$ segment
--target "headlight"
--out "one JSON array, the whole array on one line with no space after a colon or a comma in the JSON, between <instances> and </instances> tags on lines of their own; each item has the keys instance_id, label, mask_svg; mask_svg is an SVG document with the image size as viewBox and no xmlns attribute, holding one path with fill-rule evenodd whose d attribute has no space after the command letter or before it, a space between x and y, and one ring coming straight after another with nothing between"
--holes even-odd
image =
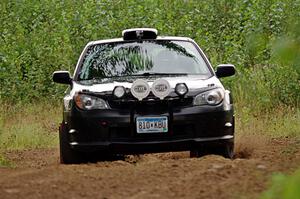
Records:
<instances>
[{"instance_id":1,"label":"headlight","mask_svg":"<svg viewBox=\"0 0 300 199\"><path fill-rule=\"evenodd\" d=\"M218 88L216 89L215 89L201 93L194 98L194 100L193 104L197 106L198 105L216 105L220 103L223 99L224 97L224 93L223 89L219 88Z\"/></svg>"},{"instance_id":2,"label":"headlight","mask_svg":"<svg viewBox=\"0 0 300 199\"><path fill-rule=\"evenodd\" d=\"M180 83L176 84L175 88L175 92L180 96L181 96L185 95L188 91L188 89L185 83Z\"/></svg>"},{"instance_id":3,"label":"headlight","mask_svg":"<svg viewBox=\"0 0 300 199\"><path fill-rule=\"evenodd\" d=\"M107 109L109 108L107 104L103 99L96 97L88 95L82 94L76 94L75 97L75 102L77 106L81 109L87 110L100 109Z\"/></svg>"},{"instance_id":4,"label":"headlight","mask_svg":"<svg viewBox=\"0 0 300 199\"><path fill-rule=\"evenodd\" d=\"M120 98L124 96L125 92L125 88L122 86L116 86L113 91L113 95L117 97L118 98Z\"/></svg>"}]
</instances>

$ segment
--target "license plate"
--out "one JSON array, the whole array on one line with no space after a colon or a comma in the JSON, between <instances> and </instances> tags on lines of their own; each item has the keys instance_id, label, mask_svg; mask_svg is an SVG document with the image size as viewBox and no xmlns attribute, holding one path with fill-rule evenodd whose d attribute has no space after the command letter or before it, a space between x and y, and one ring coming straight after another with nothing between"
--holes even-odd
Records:
<instances>
[{"instance_id":1,"label":"license plate","mask_svg":"<svg viewBox=\"0 0 300 199\"><path fill-rule=\"evenodd\" d=\"M137 133L163 133L168 132L168 121L167 117L163 116L165 117L137 117L136 119L136 123Z\"/></svg>"}]
</instances>

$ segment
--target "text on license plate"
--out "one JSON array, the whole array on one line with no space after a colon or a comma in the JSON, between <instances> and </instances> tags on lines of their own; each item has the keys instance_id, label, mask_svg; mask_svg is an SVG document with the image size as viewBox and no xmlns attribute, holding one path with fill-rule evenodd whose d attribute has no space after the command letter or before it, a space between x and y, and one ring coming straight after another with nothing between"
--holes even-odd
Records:
<instances>
[{"instance_id":1,"label":"text on license plate","mask_svg":"<svg viewBox=\"0 0 300 199\"><path fill-rule=\"evenodd\" d=\"M164 117L137 117L136 119L136 123L137 133L155 133L168 132L168 121L167 117L163 116Z\"/></svg>"}]
</instances>

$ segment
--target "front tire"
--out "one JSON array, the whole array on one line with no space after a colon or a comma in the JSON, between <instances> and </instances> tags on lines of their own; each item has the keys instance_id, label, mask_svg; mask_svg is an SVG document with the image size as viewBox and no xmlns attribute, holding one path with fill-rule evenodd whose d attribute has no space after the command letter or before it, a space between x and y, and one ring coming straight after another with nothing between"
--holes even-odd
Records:
<instances>
[{"instance_id":1,"label":"front tire","mask_svg":"<svg viewBox=\"0 0 300 199\"><path fill-rule=\"evenodd\" d=\"M72 150L68 140L68 131L67 127L63 122L60 126L59 131L59 135L60 153L60 163L63 164L76 164L84 162L84 157L82 153Z\"/></svg>"},{"instance_id":2,"label":"front tire","mask_svg":"<svg viewBox=\"0 0 300 199\"><path fill-rule=\"evenodd\" d=\"M220 147L218 152L218 149L216 154L219 155L220 155L226 158L233 159L234 155L234 143L232 142L228 142L230 143L227 143L221 147Z\"/></svg>"},{"instance_id":3,"label":"front tire","mask_svg":"<svg viewBox=\"0 0 300 199\"><path fill-rule=\"evenodd\" d=\"M220 145L205 145L199 149L194 149L190 151L190 157L192 158L196 157L200 157L213 154L222 156L225 158L233 159L234 155L234 143L232 142L227 142L227 143Z\"/></svg>"}]
</instances>

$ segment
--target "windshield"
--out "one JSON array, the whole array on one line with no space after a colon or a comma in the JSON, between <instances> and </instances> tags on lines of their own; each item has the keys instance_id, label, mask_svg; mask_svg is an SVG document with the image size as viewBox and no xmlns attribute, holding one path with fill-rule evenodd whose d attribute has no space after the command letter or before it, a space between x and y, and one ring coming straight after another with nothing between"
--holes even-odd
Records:
<instances>
[{"instance_id":1,"label":"windshield","mask_svg":"<svg viewBox=\"0 0 300 199\"><path fill-rule=\"evenodd\" d=\"M119 42L109 43L93 45L89 47L83 59L83 61L78 74L78 80L85 80L98 79L110 77L114 77L149 74L175 74L180 74L209 75L210 72L204 60L196 48L191 42L183 41L155 40L141 40L143 41Z\"/></svg>"}]
</instances>

